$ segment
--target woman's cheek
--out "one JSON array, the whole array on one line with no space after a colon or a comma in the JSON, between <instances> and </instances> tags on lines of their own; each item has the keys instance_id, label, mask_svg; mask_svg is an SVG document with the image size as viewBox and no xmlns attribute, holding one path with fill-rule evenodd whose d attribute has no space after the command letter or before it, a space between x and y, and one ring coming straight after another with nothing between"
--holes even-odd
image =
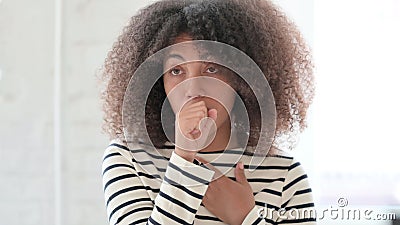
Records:
<instances>
[{"instance_id":1,"label":"woman's cheek","mask_svg":"<svg viewBox=\"0 0 400 225\"><path fill-rule=\"evenodd\" d=\"M169 79L165 77L167 75L164 75L164 79L163 80L165 92L167 96L167 98L175 114L176 114L177 108L178 108L177 105L178 105L175 98L171 94L171 92L176 85L175 82L174 82Z\"/></svg>"},{"instance_id":2,"label":"woman's cheek","mask_svg":"<svg viewBox=\"0 0 400 225\"><path fill-rule=\"evenodd\" d=\"M177 100L173 98L172 99L170 95L168 99L168 100L175 114L176 114L179 109L179 105L180 105L178 101L177 103Z\"/></svg>"}]
</instances>

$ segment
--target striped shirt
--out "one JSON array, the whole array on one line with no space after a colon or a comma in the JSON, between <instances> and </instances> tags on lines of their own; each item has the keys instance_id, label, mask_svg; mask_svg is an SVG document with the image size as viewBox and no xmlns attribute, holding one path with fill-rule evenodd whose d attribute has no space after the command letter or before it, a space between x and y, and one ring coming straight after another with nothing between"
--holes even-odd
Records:
<instances>
[{"instance_id":1,"label":"striped shirt","mask_svg":"<svg viewBox=\"0 0 400 225\"><path fill-rule=\"evenodd\" d=\"M106 208L110 224L226 224L209 211L202 203L202 199L207 190L208 184L213 179L214 171L201 164L192 163L179 156L171 149L159 149L153 152L149 149L139 148L130 149L121 143L113 140L105 151L102 166L103 186ZM249 170L251 155L245 154L239 149L230 149L230 150L211 152L197 152L199 156L205 159L231 179L235 180L233 168L238 160L244 163L246 177L252 188L255 200L255 206L244 219L242 225L253 224L315 224L315 214L310 213L314 210L312 194L306 175L301 165L292 157L282 155L276 156L267 156L253 172Z\"/></svg>"}]
</instances>

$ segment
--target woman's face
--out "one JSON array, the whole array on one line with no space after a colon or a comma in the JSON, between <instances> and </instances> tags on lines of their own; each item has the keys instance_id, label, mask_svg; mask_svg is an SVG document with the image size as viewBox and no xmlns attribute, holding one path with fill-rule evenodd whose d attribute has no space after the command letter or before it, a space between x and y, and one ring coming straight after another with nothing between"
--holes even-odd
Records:
<instances>
[{"instance_id":1,"label":"woman's face","mask_svg":"<svg viewBox=\"0 0 400 225\"><path fill-rule=\"evenodd\" d=\"M232 110L235 100L235 92L230 85L229 79L235 75L227 68L214 63L201 61L192 62L188 62L196 59L200 59L198 52L193 45L189 44L182 47L171 47L167 54L163 64L165 72L163 76L163 80L164 86L168 99L175 114L190 100L195 101L204 101L208 110L211 109L216 109L218 113L216 124L218 129L229 117L228 113ZM178 43L192 40L190 36L183 34L176 38L175 43Z\"/></svg>"}]
</instances>

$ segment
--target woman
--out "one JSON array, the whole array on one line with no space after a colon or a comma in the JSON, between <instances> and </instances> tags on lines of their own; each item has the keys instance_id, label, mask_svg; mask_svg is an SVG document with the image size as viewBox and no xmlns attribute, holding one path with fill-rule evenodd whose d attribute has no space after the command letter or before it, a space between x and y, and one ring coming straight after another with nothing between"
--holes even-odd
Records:
<instances>
[{"instance_id":1,"label":"woman","mask_svg":"<svg viewBox=\"0 0 400 225\"><path fill-rule=\"evenodd\" d=\"M297 29L271 2L252 0L195 1L167 0L154 3L139 11L125 28L106 59L103 79L107 86L103 93L105 116L105 128L112 140L103 157L103 183L108 216L111 224L277 224L281 223L314 224L316 219L298 212L313 211L312 195L306 175L299 162L277 148L278 138L292 135L306 127L306 114L313 97L313 78L309 51ZM185 61L195 48L162 59L163 75L153 86L146 104L146 127L149 138L162 157L142 147L132 149L126 134L122 115L124 110L132 112L139 106L126 101L130 80L136 76L141 64L154 54L165 48L196 40L209 40L227 44L244 52L258 65L270 86L276 107L276 120L273 146L264 150L268 155L252 174L249 170L251 158L254 154L251 149L255 146L262 135L260 109L254 94L235 72L216 63L201 61ZM230 124L230 113L237 101L234 92L242 99L249 114L249 130L245 152L240 151L239 143L243 140L242 126L245 122L239 119ZM162 129L161 108L166 98L177 120L168 123L174 130L175 144L168 146L169 139ZM207 84L226 84L222 102L209 92L219 89ZM205 85L201 85L200 78L215 79ZM169 161L163 168L158 162L163 160ZM241 156L239 163L229 156ZM216 163L209 163L219 158L223 159ZM237 123L236 134L231 132ZM234 170L220 171L233 166ZM133 86L139 93L141 86ZM180 60L171 63L171 58ZM160 174L150 173L152 169Z\"/></svg>"}]
</instances>

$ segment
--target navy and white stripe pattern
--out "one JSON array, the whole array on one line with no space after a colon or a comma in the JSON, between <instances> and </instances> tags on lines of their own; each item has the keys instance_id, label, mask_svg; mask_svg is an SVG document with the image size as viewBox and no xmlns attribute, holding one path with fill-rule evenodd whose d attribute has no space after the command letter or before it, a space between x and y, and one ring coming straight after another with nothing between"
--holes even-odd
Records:
<instances>
[{"instance_id":1,"label":"navy and white stripe pattern","mask_svg":"<svg viewBox=\"0 0 400 225\"><path fill-rule=\"evenodd\" d=\"M211 181L215 172L202 165L197 165L187 161L176 154L170 149L165 149L168 161L166 169L158 168L147 160L135 160L130 151L143 151L139 149L130 149L114 140L105 151L102 165L103 187L108 218L110 224L163 224L225 224L206 209L201 202L207 190L208 185ZM301 165L291 157L285 156L268 156L256 170L252 172L248 171L251 156L242 155L240 159L245 165L245 174L252 188L257 205L249 212L242 224L315 224L315 218L294 218L278 216L277 212L280 208L303 210L313 210L314 206L312 198L312 193L305 173ZM222 155L222 151L198 153L198 155L210 162ZM268 208L274 212L270 215L260 216L259 212L261 208L265 209L267 203ZM232 162L227 161L214 166L219 169L223 167L232 167ZM234 169L229 171L224 175L234 180ZM224 154L238 154L234 150L224 151ZM153 170L148 170L148 165L153 166ZM164 159L155 157L152 161Z\"/></svg>"}]
</instances>

